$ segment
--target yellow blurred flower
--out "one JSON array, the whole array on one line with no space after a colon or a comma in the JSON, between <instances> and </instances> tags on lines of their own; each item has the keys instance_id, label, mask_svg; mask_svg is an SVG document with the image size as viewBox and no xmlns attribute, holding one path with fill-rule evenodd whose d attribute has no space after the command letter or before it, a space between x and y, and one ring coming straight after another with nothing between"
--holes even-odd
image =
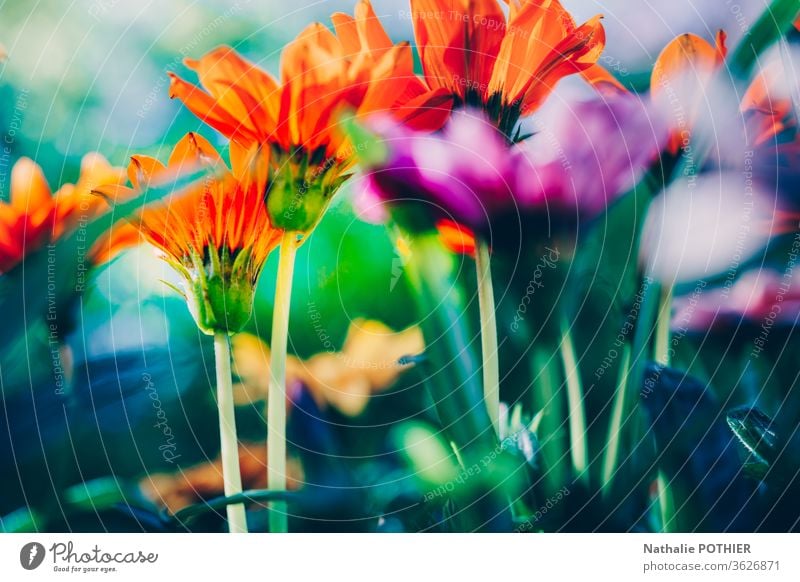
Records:
<instances>
[{"instance_id":1,"label":"yellow blurred flower","mask_svg":"<svg viewBox=\"0 0 800 582\"><path fill-rule=\"evenodd\" d=\"M292 356L287 359L287 385L292 386L301 383L307 387L319 406L330 406L349 416L356 416L362 413L368 404L371 396L390 387L409 366L398 363L401 357L421 353L424 349L422 333L416 326L397 332L379 321L356 319L350 324L341 352L328 351L319 353L304 361ZM269 361L269 348L256 336L242 333L232 339L234 364L233 369L240 382L234 387L235 401L239 406L266 398L270 376Z\"/></svg>"}]
</instances>

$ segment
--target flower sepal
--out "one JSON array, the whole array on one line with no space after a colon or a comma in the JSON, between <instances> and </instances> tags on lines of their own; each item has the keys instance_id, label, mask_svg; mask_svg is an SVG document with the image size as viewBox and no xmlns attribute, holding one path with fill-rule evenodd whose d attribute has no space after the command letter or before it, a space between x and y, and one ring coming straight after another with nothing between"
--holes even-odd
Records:
<instances>
[{"instance_id":1,"label":"flower sepal","mask_svg":"<svg viewBox=\"0 0 800 582\"><path fill-rule=\"evenodd\" d=\"M186 295L187 303L198 328L209 336L220 332L232 334L242 331L252 314L255 286L243 269L247 261L247 251L241 251L231 264L230 253L225 248L218 254L213 248L208 251L211 256L206 262L199 256L194 257L195 268L185 273L188 291Z\"/></svg>"},{"instance_id":2,"label":"flower sepal","mask_svg":"<svg viewBox=\"0 0 800 582\"><path fill-rule=\"evenodd\" d=\"M338 162L334 159L333 163L324 163L318 166L304 164L286 163L275 175L266 198L267 208L272 224L277 228L287 231L293 231L306 234L313 230L324 214L333 196L342 184L352 174L341 174Z\"/></svg>"}]
</instances>

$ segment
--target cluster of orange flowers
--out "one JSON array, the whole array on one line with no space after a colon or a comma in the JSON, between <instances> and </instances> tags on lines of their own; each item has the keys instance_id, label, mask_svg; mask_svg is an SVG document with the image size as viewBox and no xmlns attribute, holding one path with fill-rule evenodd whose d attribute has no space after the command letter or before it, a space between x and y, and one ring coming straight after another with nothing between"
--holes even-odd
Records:
<instances>
[{"instance_id":1,"label":"cluster of orange flowers","mask_svg":"<svg viewBox=\"0 0 800 582\"><path fill-rule=\"evenodd\" d=\"M230 140L230 169L207 141L191 133L177 144L166 166L149 157L133 156L127 173L132 189L122 186L123 172L95 154L86 157L80 181L51 194L39 168L29 159L19 161L13 171L10 203L0 203L0 272L7 272L21 262L25 255L71 231L109 208L97 192L112 202L127 198L188 168L206 167L210 174L179 197L150 205L113 234L92 257L103 262L122 248L143 239L155 245L186 279L188 300L201 329L239 331L249 317L254 286L268 254L288 231L302 238L312 231L339 187L351 174L358 151L341 127L346 120L383 112L416 129L435 131L445 123L452 109L467 106L480 108L512 142L519 118L535 111L562 77L578 73L601 91L622 91L621 85L597 63L606 40L599 16L578 26L558 0L507 0L507 12L497 0L410 0L423 75L414 74L411 45L391 42L368 0L359 1L352 16L339 13L332 15L333 29L314 22L283 50L280 77L276 78L227 47L216 48L197 60L187 59L186 66L197 74L198 87L172 74L170 92L202 120ZM716 49L698 37L683 34L664 50L653 72L653 96L659 100L663 83L688 68L710 77L725 57L724 35L718 36ZM778 104L768 102L764 78L756 79L742 106L766 114L760 117L764 134L774 134L786 118ZM465 235L456 227L459 240Z\"/></svg>"},{"instance_id":2,"label":"cluster of orange flowers","mask_svg":"<svg viewBox=\"0 0 800 582\"><path fill-rule=\"evenodd\" d=\"M57 240L63 235L83 226L107 210L107 205L102 199L92 194L93 189L101 185L121 182L124 178L124 171L120 168L112 167L102 155L94 153L85 156L82 161L80 176L76 184L65 184L53 195L40 166L27 157L19 160L12 169L9 202L0 202L0 274L5 273L20 263L26 254L42 246ZM107 244L99 243L90 251L90 257L95 261L103 261L116 251ZM114 243L122 244L129 233L121 230Z\"/></svg>"},{"instance_id":3,"label":"cluster of orange flowers","mask_svg":"<svg viewBox=\"0 0 800 582\"><path fill-rule=\"evenodd\" d=\"M12 203L0 205L0 238L3 272L13 268L29 252L75 228L76 206L94 190L113 202L131 197L187 168L207 167L210 174L179 197L152 204L129 221L136 229L118 228L100 259L141 238L155 245L186 279L187 297L200 327L211 333L216 330L239 331L250 315L253 288L266 258L287 231L303 237L311 232L339 187L350 176L358 149L341 129L344 121L383 111L415 129L434 131L443 125L452 110L465 105L482 108L510 140L518 118L533 112L562 77L578 72L600 87L616 83L596 62L606 41L599 16L579 26L557 0L508 0L507 17L498 0L411 0L417 45L422 62L423 76L414 74L412 49L408 43L393 44L367 0L359 1L352 16L339 13L332 15L333 30L317 22L307 27L284 49L279 80L227 47L216 48L197 60L187 59L186 66L198 75L199 87L172 74L170 93L210 126L230 139L230 170L207 141L192 133L176 146L166 166L151 158L134 156L127 171L132 188L122 187L118 169L106 168L110 178L66 187L52 197L30 161L21 161L15 172ZM99 198L90 204L94 210L107 208Z\"/></svg>"}]
</instances>

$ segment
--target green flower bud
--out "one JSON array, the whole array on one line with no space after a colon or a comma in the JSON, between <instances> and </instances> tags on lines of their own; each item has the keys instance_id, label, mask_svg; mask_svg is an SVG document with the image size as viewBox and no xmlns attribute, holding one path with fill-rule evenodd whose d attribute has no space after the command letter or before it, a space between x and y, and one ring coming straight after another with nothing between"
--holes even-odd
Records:
<instances>
[{"instance_id":1,"label":"green flower bud","mask_svg":"<svg viewBox=\"0 0 800 582\"><path fill-rule=\"evenodd\" d=\"M231 265L230 253L224 248L219 255L214 248L207 251L209 257L205 260L197 256L192 258L195 267L190 271L183 271L188 283L186 297L189 308L200 330L209 335L221 332L232 334L242 330L252 315L255 287L255 283L245 268L249 253L245 251L240 252Z\"/></svg>"}]
</instances>

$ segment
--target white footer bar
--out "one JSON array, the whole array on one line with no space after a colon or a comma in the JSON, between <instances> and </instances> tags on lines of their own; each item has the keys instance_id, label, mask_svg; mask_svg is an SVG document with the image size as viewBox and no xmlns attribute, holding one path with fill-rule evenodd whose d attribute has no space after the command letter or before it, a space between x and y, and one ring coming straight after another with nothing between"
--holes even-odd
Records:
<instances>
[{"instance_id":1,"label":"white footer bar","mask_svg":"<svg viewBox=\"0 0 800 582\"><path fill-rule=\"evenodd\" d=\"M682 534L660 535L620 534L508 534L504 535L462 534L298 534L280 535L258 534L236 535L183 534L0 534L0 580L110 580L117 581L168 580L167 576L188 576L192 578L174 578L180 582L191 580L234 582L239 580L302 581L313 580L359 582L425 581L463 579L473 581L572 579L629 580L699 580L767 581L800 580L800 537L788 534Z\"/></svg>"}]
</instances>

